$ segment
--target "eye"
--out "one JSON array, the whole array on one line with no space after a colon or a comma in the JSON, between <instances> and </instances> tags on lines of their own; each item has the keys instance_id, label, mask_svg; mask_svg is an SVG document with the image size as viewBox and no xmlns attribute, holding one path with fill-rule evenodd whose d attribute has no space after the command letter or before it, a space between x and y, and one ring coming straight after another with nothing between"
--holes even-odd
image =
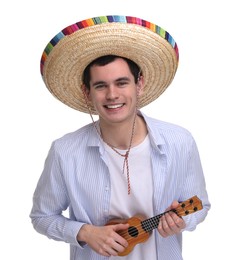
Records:
<instances>
[{"instance_id":1,"label":"eye","mask_svg":"<svg viewBox=\"0 0 239 260\"><path fill-rule=\"evenodd\" d=\"M117 84L118 87L123 87L127 85L128 85L128 81L121 81L117 82Z\"/></svg>"},{"instance_id":2,"label":"eye","mask_svg":"<svg viewBox=\"0 0 239 260\"><path fill-rule=\"evenodd\" d=\"M98 85L94 85L94 87L96 90L100 90L105 88L106 86L106 84L96 84Z\"/></svg>"}]
</instances>

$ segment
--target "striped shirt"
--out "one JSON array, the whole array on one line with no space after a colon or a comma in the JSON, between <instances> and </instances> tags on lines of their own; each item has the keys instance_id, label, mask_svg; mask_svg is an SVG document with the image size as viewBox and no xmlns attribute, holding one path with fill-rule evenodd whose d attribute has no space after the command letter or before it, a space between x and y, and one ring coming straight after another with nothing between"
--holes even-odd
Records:
<instances>
[{"instance_id":1,"label":"striped shirt","mask_svg":"<svg viewBox=\"0 0 239 260\"><path fill-rule=\"evenodd\" d=\"M52 239L65 242L70 244L70 260L77 260L85 259L90 260L109 259L98 254L86 245L79 244L76 237L82 225L87 223L99 226L104 225L109 221L111 190L110 176L107 164L105 148L96 132L93 124L89 124L74 132L68 134L53 142L45 162L45 166L33 196L33 205L30 215L34 228L40 233ZM197 146L191 134L184 128L148 117L141 113L147 125L151 148L151 160L153 180L153 204L154 216L164 212L174 200L183 201L195 195L202 199L203 209L195 213L184 217L186 224L185 230L191 231L195 229L197 225L204 220L210 207L203 173ZM182 233L165 238L163 238L156 232L157 260L182 260ZM69 211L69 216L63 213L67 210Z\"/></svg>"}]
</instances>

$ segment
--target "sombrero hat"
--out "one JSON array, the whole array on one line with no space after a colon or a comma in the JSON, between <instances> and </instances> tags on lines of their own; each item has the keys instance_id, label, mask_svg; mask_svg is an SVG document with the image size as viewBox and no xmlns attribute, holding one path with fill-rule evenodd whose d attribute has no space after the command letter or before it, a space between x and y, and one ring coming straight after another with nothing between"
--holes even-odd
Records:
<instances>
[{"instance_id":1,"label":"sombrero hat","mask_svg":"<svg viewBox=\"0 0 239 260\"><path fill-rule=\"evenodd\" d=\"M70 107L83 112L89 113L81 88L83 71L90 62L99 57L110 54L125 57L132 60L141 68L145 81L144 92L140 98L139 103L139 108L143 107L158 98L170 84L174 77L178 66L178 51L177 44L169 33L160 27L148 21L139 18L128 16L102 16L88 19L78 22L67 27L57 34L47 45L42 55L41 62L41 72L44 82L51 93L62 102ZM95 108L91 107L91 113L96 114Z\"/></svg>"}]
</instances>

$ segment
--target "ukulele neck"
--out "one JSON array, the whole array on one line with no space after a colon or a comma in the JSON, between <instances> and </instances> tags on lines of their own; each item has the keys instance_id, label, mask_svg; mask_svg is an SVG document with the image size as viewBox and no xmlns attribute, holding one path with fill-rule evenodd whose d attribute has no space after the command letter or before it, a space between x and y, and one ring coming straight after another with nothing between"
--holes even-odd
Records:
<instances>
[{"instance_id":1,"label":"ukulele neck","mask_svg":"<svg viewBox=\"0 0 239 260\"><path fill-rule=\"evenodd\" d=\"M201 200L196 196L193 197L185 201L180 203L178 207L176 209L172 209L170 210L153 217L145 220L141 222L141 225L145 232L150 232L154 229L157 228L161 217L168 212L172 212L176 213L179 217L188 215L202 209L203 207Z\"/></svg>"},{"instance_id":2,"label":"ukulele neck","mask_svg":"<svg viewBox=\"0 0 239 260\"><path fill-rule=\"evenodd\" d=\"M166 212L165 212L161 214L155 216L151 218L145 220L141 222L142 227L144 230L144 231L149 233L150 232L154 229L156 229L158 227L160 219L165 213L170 212L168 211Z\"/></svg>"}]
</instances>

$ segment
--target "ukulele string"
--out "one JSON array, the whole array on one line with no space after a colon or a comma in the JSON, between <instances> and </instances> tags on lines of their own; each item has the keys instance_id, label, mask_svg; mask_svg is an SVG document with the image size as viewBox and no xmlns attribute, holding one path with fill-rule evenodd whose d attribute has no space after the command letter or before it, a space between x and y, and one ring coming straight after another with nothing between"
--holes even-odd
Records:
<instances>
[{"instance_id":1,"label":"ukulele string","mask_svg":"<svg viewBox=\"0 0 239 260\"><path fill-rule=\"evenodd\" d=\"M198 207L199 206L192 198L190 199L185 201L179 204L179 205L176 209L172 209L158 215L149 219L142 221L141 221L139 225L134 226L136 230L129 233L129 232L125 230L121 232L120 231L120 235L125 236L129 234L129 238L127 240L129 241L134 239L139 235L147 233L151 231L152 229L152 224L154 225L159 223L161 217L167 213L172 212L176 213L179 217L187 215L192 213L198 211ZM138 231L138 228L140 228L142 229ZM146 230L150 227L149 231ZM144 224L144 228L143 226Z\"/></svg>"},{"instance_id":2,"label":"ukulele string","mask_svg":"<svg viewBox=\"0 0 239 260\"><path fill-rule=\"evenodd\" d=\"M130 233L129 235L131 236L128 240L128 241L132 240L139 235L150 232L152 230L151 227L151 226L159 223L161 217L167 213L172 212L176 213L179 216L186 215L181 213L180 212L180 208L178 208L176 209L170 210L163 213L152 218L148 219L146 220L148 221L141 221L139 225L134 226L136 230L131 232ZM120 235L124 236L128 234L128 230L120 233ZM144 222L145 226L145 230L142 226L142 222ZM142 230L137 230L140 228L142 228ZM148 231L146 230L150 228L150 230ZM190 210L189 211L190 213Z\"/></svg>"},{"instance_id":3,"label":"ukulele string","mask_svg":"<svg viewBox=\"0 0 239 260\"><path fill-rule=\"evenodd\" d=\"M149 233L152 229L152 225L158 224L161 217L165 214L169 212L168 210L167 212L165 212L152 218L139 222L141 223L132 227L136 228L135 229L135 231L131 231L130 234L130 236L133 237L128 239L128 240L133 239L139 235L146 233ZM129 233L128 230L126 230L121 232L120 231L120 235L124 236L128 234ZM142 222L144 222L145 230L142 226ZM141 228L143 229L139 230L137 230ZM150 228L150 229L148 232L147 230ZM172 211L171 209L170 211Z\"/></svg>"}]
</instances>

